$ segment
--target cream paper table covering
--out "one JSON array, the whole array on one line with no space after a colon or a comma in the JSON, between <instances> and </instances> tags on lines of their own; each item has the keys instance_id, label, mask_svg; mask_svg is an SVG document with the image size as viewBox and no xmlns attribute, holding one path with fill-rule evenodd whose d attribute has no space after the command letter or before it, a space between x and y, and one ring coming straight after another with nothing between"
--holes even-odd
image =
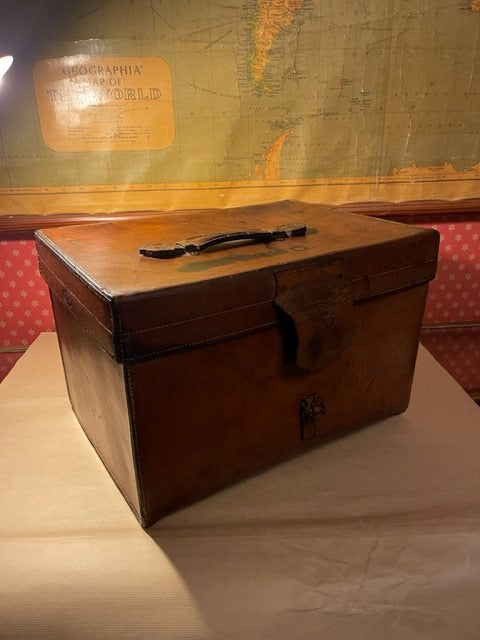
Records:
<instances>
[{"instance_id":1,"label":"cream paper table covering","mask_svg":"<svg viewBox=\"0 0 480 640\"><path fill-rule=\"evenodd\" d=\"M0 386L0 635L1 639L176 640L339 640L480 639L480 409L424 349L420 349L410 407L406 412L318 448L163 519L149 530L143 532L82 432L68 402L55 334L42 334Z\"/></svg>"}]
</instances>

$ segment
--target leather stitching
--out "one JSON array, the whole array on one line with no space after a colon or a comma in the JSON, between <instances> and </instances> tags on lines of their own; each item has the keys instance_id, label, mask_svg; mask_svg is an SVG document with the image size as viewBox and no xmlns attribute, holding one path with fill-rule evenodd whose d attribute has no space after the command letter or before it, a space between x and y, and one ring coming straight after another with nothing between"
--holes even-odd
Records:
<instances>
[{"instance_id":1,"label":"leather stitching","mask_svg":"<svg viewBox=\"0 0 480 640\"><path fill-rule=\"evenodd\" d=\"M65 307L68 312L74 317L81 327L87 336L91 339L108 355L112 357L111 352L103 345L97 339L88 328L85 327L85 326L73 311L65 306L60 296L53 290L51 290L52 296L54 296L63 307Z\"/></svg>"},{"instance_id":2,"label":"leather stitching","mask_svg":"<svg viewBox=\"0 0 480 640\"><path fill-rule=\"evenodd\" d=\"M112 331L106 326L78 299L68 287L56 274L52 272L50 268L43 263L42 264L42 269L46 269L49 273L63 288L67 289L69 294L73 297L78 304L80 306L103 328L112 336ZM61 300L61 295L56 292L54 292L59 299ZM78 318L72 311L73 315ZM66 305L62 302L63 306ZM71 312L70 308L69 311Z\"/></svg>"},{"instance_id":3,"label":"leather stitching","mask_svg":"<svg viewBox=\"0 0 480 640\"><path fill-rule=\"evenodd\" d=\"M273 301L270 299L225 310L211 314L207 314L173 322L154 326L148 328L131 331L126 334L127 335L139 334L160 329L186 324L197 321L217 317L231 313L233 313L265 304L269 304Z\"/></svg>"},{"instance_id":4,"label":"leather stitching","mask_svg":"<svg viewBox=\"0 0 480 640\"><path fill-rule=\"evenodd\" d=\"M187 343L182 343L175 346L153 351L142 353L140 357L144 358L176 351L180 351L185 348L194 347L210 344L219 340L249 333L256 330L272 327L277 325L277 322L273 321L264 324L256 325L243 329L228 333L218 335L198 341ZM128 362L136 361L138 358L138 354L130 358L126 358L125 361Z\"/></svg>"},{"instance_id":5,"label":"leather stitching","mask_svg":"<svg viewBox=\"0 0 480 640\"><path fill-rule=\"evenodd\" d=\"M139 448L139 444L138 433L134 400L134 395L130 372L130 368L124 365L124 375L128 391L128 408L130 415L130 429L132 444L132 453L139 500L140 517L147 520L146 516L151 513L148 496L145 490L143 479L143 470L141 462L141 458L138 454ZM142 504L144 507L142 510Z\"/></svg>"},{"instance_id":6,"label":"leather stitching","mask_svg":"<svg viewBox=\"0 0 480 640\"><path fill-rule=\"evenodd\" d=\"M97 297L107 302L109 301L112 293L105 289L105 297L102 297L101 293L87 277L83 275L81 271L77 269L75 265L64 252L60 251L54 243L40 231L36 232L36 237L40 243L44 245L58 260L65 268L69 271ZM46 266L44 261L42 261L42 266Z\"/></svg>"}]
</instances>

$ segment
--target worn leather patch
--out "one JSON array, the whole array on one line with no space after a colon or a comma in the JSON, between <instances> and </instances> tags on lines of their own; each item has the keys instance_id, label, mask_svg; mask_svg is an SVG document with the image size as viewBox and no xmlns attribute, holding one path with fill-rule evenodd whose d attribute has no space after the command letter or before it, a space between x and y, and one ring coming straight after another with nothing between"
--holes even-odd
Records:
<instances>
[{"instance_id":1,"label":"worn leather patch","mask_svg":"<svg viewBox=\"0 0 480 640\"><path fill-rule=\"evenodd\" d=\"M353 331L353 313L351 283L344 273L341 262L327 265L307 265L302 268L280 271L275 274L276 284L275 304L280 311L279 315L283 331L286 361L297 366L301 370L307 372L318 370L333 359L349 345Z\"/></svg>"}]
</instances>

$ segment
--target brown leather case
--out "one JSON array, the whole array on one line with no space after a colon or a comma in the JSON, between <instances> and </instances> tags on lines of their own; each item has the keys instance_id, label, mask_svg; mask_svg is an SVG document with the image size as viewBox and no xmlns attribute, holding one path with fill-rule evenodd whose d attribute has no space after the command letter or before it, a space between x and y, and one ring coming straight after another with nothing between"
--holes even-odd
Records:
<instances>
[{"instance_id":1,"label":"brown leather case","mask_svg":"<svg viewBox=\"0 0 480 640\"><path fill-rule=\"evenodd\" d=\"M148 526L165 514L325 440L403 410L408 404L428 281L435 275L438 244L437 232L298 202L286 202L225 210L181 211L138 220L48 229L37 233L41 270L50 287L70 399L79 422L142 525ZM149 253L166 254L174 257L149 258Z\"/></svg>"}]
</instances>

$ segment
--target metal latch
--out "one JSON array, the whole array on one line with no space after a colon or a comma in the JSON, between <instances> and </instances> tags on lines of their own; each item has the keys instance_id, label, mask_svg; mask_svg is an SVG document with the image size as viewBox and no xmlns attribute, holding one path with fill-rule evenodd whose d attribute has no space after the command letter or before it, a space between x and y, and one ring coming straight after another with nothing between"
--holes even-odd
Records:
<instances>
[{"instance_id":1,"label":"metal latch","mask_svg":"<svg viewBox=\"0 0 480 640\"><path fill-rule=\"evenodd\" d=\"M301 433L301 440L307 440L313 438L317 433L317 418L326 413L326 407L321 397L316 393L301 399L299 410L300 415Z\"/></svg>"}]
</instances>

